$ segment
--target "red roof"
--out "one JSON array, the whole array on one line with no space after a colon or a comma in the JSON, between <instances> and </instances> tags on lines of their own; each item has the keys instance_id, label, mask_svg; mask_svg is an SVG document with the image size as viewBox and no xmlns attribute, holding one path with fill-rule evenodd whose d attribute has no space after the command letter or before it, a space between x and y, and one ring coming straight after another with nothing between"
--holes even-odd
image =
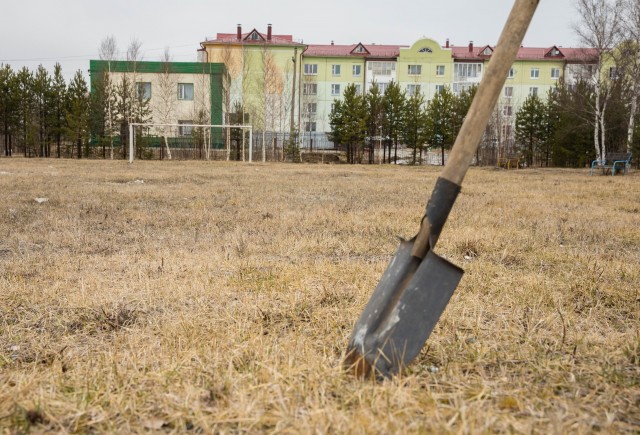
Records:
<instances>
[{"instance_id":1,"label":"red roof","mask_svg":"<svg viewBox=\"0 0 640 435\"><path fill-rule=\"evenodd\" d=\"M518 51L517 60L557 60L559 59L567 61L595 61L597 57L597 50L585 48L566 48L553 46L544 48L536 47L521 47ZM471 52L468 46L459 46L451 47L452 51L452 58L459 60L482 60L487 58L487 56L483 56L482 52L485 48L489 47L495 50L495 46L485 46L474 46ZM553 49L557 49L559 54L555 55L551 54Z\"/></svg>"},{"instance_id":2,"label":"red roof","mask_svg":"<svg viewBox=\"0 0 640 435\"><path fill-rule=\"evenodd\" d=\"M231 43L229 42L241 42L249 44L262 43L293 45L304 45L300 43L294 42L292 35L279 35L273 34L270 41L267 40L267 34L253 29L252 31L241 34L241 40L238 41L237 37L237 33L216 33L216 39L209 39L201 43L202 44ZM262 39L257 40L247 39L255 31Z\"/></svg>"},{"instance_id":3,"label":"red roof","mask_svg":"<svg viewBox=\"0 0 640 435\"><path fill-rule=\"evenodd\" d=\"M306 56L327 56L344 57L358 56L370 58L394 58L399 56L400 48L409 47L404 45L380 45L374 44L368 45L362 44L340 45L324 45L310 44L303 54ZM354 49L361 46L365 51L359 52Z\"/></svg>"}]
</instances>

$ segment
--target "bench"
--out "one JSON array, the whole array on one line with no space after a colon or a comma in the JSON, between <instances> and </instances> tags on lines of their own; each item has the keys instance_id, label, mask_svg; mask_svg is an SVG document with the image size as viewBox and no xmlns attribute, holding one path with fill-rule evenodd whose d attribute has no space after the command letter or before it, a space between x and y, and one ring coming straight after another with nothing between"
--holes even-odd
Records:
<instances>
[{"instance_id":1,"label":"bench","mask_svg":"<svg viewBox=\"0 0 640 435\"><path fill-rule=\"evenodd\" d=\"M592 162L590 175L593 175L594 169L601 168L604 176L610 169L612 177L617 172L623 171L626 175L631 163L632 153L607 153L605 159L601 160L597 159Z\"/></svg>"},{"instance_id":2,"label":"bench","mask_svg":"<svg viewBox=\"0 0 640 435\"><path fill-rule=\"evenodd\" d=\"M513 168L517 169L522 167L520 161L521 161L521 157L517 156L508 156L506 157L499 157L497 162L497 166L500 168L509 169Z\"/></svg>"}]
</instances>

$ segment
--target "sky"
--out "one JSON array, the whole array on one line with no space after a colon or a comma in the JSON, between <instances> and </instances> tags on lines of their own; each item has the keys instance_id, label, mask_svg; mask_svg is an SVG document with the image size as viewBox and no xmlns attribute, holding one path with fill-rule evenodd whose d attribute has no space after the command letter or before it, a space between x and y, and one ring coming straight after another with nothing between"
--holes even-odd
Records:
<instances>
[{"instance_id":1,"label":"sky","mask_svg":"<svg viewBox=\"0 0 640 435\"><path fill-rule=\"evenodd\" d=\"M291 34L295 40L310 44L347 44L364 43L409 45L423 37L431 37L443 45L448 37L453 45L466 45L472 40L477 45L495 44L513 4L512 0L376 0L268 1L244 0L240 1L154 0L0 0L0 64L9 64L15 70L25 67L34 70L41 64L51 72L56 61L61 64L64 77L68 80L80 69L86 77L90 59L97 59L100 42L106 37L114 36L122 57L133 39L142 43L143 60L159 60L167 46L174 61L195 61L199 43L220 33L235 33L237 24L241 24L244 33L253 29L266 33L267 24L272 24L274 34ZM526 46L549 47L553 45L568 47L580 45L573 29L575 22L575 0L541 0L524 42Z\"/></svg>"}]
</instances>

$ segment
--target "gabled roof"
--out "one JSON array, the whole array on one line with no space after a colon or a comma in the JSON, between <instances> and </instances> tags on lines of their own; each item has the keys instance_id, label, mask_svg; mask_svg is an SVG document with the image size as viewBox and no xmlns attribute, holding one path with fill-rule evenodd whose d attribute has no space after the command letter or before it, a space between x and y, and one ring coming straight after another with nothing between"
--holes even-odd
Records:
<instances>
[{"instance_id":1,"label":"gabled roof","mask_svg":"<svg viewBox=\"0 0 640 435\"><path fill-rule=\"evenodd\" d=\"M409 47L402 45L380 45L374 44L366 45L360 43L348 45L327 45L309 44L304 53L305 56L320 56L351 57L382 58L395 58L399 56L400 48Z\"/></svg>"},{"instance_id":2,"label":"gabled roof","mask_svg":"<svg viewBox=\"0 0 640 435\"><path fill-rule=\"evenodd\" d=\"M208 39L200 44L202 45L211 44L245 43L248 44L253 44L258 43L262 44L264 43L276 45L294 45L303 46L303 44L293 41L293 35L277 35L273 34L270 41L267 38L267 34L259 32L254 28L252 31L241 34L241 38L239 41L236 33L217 33L215 39ZM249 38L253 33L260 37L258 40L253 40Z\"/></svg>"},{"instance_id":3,"label":"gabled roof","mask_svg":"<svg viewBox=\"0 0 640 435\"><path fill-rule=\"evenodd\" d=\"M521 47L518 51L516 60L557 60L561 59L567 61L594 62L597 58L597 50L586 48L559 48L554 46L545 48L533 47ZM473 60L482 61L487 59L487 55L482 55L483 51L488 47L493 50L496 48L487 45L475 48L470 52L468 46L455 46L451 47L453 60ZM558 51L554 54L554 49Z\"/></svg>"}]
</instances>

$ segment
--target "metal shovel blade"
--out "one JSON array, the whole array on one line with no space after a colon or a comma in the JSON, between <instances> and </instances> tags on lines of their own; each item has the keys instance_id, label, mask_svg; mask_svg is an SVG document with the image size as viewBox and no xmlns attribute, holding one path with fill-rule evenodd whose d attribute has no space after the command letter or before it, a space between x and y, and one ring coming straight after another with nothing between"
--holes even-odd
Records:
<instances>
[{"instance_id":1,"label":"metal shovel blade","mask_svg":"<svg viewBox=\"0 0 640 435\"><path fill-rule=\"evenodd\" d=\"M411 254L415 238L408 241L403 241L382 277L371 298L354 328L348 347L345 365L359 376L380 376L389 377L398 372L417 356L439 319L464 274L463 270L430 250L422 261Z\"/></svg>"}]
</instances>

